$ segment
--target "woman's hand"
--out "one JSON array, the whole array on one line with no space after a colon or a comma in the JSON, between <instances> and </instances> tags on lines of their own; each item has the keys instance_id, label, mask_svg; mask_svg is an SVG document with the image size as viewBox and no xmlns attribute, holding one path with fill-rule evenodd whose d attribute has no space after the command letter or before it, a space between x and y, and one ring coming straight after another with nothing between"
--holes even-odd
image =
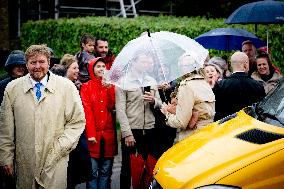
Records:
<instances>
[{"instance_id":1,"label":"woman's hand","mask_svg":"<svg viewBox=\"0 0 284 189\"><path fill-rule=\"evenodd\" d=\"M176 105L170 104L168 104L168 109L166 110L172 114L176 114Z\"/></svg>"},{"instance_id":2,"label":"woman's hand","mask_svg":"<svg viewBox=\"0 0 284 189\"><path fill-rule=\"evenodd\" d=\"M102 85L106 87L106 88L110 88L111 86L109 78L109 70L104 70L102 78Z\"/></svg>"},{"instance_id":3,"label":"woman's hand","mask_svg":"<svg viewBox=\"0 0 284 189\"><path fill-rule=\"evenodd\" d=\"M94 143L96 143L97 142L95 137L91 137L87 139L89 140L87 141Z\"/></svg>"},{"instance_id":4,"label":"woman's hand","mask_svg":"<svg viewBox=\"0 0 284 189\"><path fill-rule=\"evenodd\" d=\"M199 113L197 112L193 112L191 118L187 127L189 129L193 130L197 128L196 124L199 116Z\"/></svg>"},{"instance_id":5,"label":"woman's hand","mask_svg":"<svg viewBox=\"0 0 284 189\"><path fill-rule=\"evenodd\" d=\"M102 81L102 85L106 87L106 88L110 88L111 86L110 82L109 84L103 77Z\"/></svg>"}]
</instances>

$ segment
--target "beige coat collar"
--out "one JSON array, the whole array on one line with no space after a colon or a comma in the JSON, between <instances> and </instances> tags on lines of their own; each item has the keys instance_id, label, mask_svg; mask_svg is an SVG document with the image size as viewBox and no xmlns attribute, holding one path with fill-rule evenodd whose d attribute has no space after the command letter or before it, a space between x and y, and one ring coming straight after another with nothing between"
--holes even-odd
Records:
<instances>
[{"instance_id":1,"label":"beige coat collar","mask_svg":"<svg viewBox=\"0 0 284 189\"><path fill-rule=\"evenodd\" d=\"M48 81L46 86L45 87L49 92L54 93L55 91L55 83L56 81L53 73L49 72L47 73L49 76ZM30 77L30 74L25 75L27 76L23 76L25 77L23 87L24 93L26 93L31 89L33 89L33 87L29 77Z\"/></svg>"}]
</instances>

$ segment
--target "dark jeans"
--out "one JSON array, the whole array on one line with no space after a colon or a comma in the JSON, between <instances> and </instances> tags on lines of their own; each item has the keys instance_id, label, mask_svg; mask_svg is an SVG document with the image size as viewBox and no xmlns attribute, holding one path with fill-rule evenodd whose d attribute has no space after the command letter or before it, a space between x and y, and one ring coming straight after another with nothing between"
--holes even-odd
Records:
<instances>
[{"instance_id":1,"label":"dark jeans","mask_svg":"<svg viewBox=\"0 0 284 189\"><path fill-rule=\"evenodd\" d=\"M130 158L130 154L135 154L137 149L138 153L142 154L143 158L146 159L148 154L152 154L155 150L155 133L154 129L145 129L145 134L143 134L143 130L141 129L133 129L132 132L134 137L136 141L136 146L134 147L128 147L125 145L125 141L124 137L121 141L122 158L122 162L120 178L120 188L123 189L130 189L131 183L131 175Z\"/></svg>"},{"instance_id":2,"label":"dark jeans","mask_svg":"<svg viewBox=\"0 0 284 189\"><path fill-rule=\"evenodd\" d=\"M110 188L111 179L113 163L114 158L98 158L100 159L95 158L91 158L92 164L92 180L88 182L88 188L91 189L106 189Z\"/></svg>"},{"instance_id":3,"label":"dark jeans","mask_svg":"<svg viewBox=\"0 0 284 189\"><path fill-rule=\"evenodd\" d=\"M85 136L85 131L84 131L81 136L79 140L78 144L75 149L71 152L69 156L69 160L67 170L67 189L75 189L75 185L82 183L87 182L91 180L92 174L92 168L91 159L87 146L87 140Z\"/></svg>"}]
</instances>

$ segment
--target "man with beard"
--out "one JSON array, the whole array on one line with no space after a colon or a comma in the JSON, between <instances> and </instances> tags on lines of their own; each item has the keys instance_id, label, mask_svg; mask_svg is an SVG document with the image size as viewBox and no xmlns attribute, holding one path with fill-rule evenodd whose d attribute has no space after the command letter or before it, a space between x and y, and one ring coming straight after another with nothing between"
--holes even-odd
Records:
<instances>
[{"instance_id":1,"label":"man with beard","mask_svg":"<svg viewBox=\"0 0 284 189\"><path fill-rule=\"evenodd\" d=\"M97 38L95 43L95 47L96 57L100 57L104 58L104 59L106 63L106 68L108 71L111 67L115 58L115 57L111 51L109 50L108 41L106 38Z\"/></svg>"}]
</instances>

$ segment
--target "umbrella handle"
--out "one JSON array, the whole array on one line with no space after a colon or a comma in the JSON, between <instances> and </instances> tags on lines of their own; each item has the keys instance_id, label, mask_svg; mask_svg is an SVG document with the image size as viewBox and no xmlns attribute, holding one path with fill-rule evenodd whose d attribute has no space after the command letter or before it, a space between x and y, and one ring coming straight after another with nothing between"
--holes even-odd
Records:
<instances>
[{"instance_id":1,"label":"umbrella handle","mask_svg":"<svg viewBox=\"0 0 284 189\"><path fill-rule=\"evenodd\" d=\"M148 37L151 37L150 32L150 30L148 28L147 31Z\"/></svg>"},{"instance_id":2,"label":"umbrella handle","mask_svg":"<svg viewBox=\"0 0 284 189\"><path fill-rule=\"evenodd\" d=\"M266 30L266 34L267 40L266 38L267 42L266 40L267 44L266 47L267 45L267 53L269 53L269 39L268 35L269 35L268 29L268 25L267 24Z\"/></svg>"}]
</instances>

